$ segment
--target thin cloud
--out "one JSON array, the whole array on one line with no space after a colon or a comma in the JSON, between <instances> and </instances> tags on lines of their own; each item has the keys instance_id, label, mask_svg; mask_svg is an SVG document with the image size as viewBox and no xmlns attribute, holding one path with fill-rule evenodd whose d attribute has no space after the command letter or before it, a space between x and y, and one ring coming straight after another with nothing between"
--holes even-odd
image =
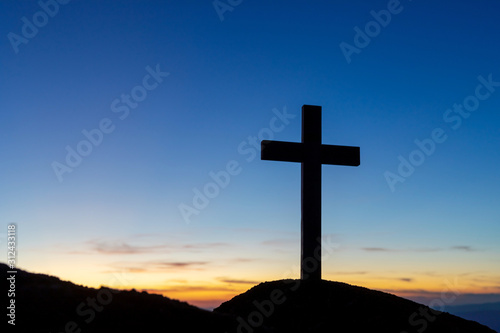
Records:
<instances>
[{"instance_id":1,"label":"thin cloud","mask_svg":"<svg viewBox=\"0 0 500 333\"><path fill-rule=\"evenodd\" d=\"M90 246L92 250L101 254L133 254L148 253L161 251L165 251L170 247L167 245L160 245L142 246L132 245L124 241L107 241L95 240L91 240L87 242Z\"/></svg>"},{"instance_id":2,"label":"thin cloud","mask_svg":"<svg viewBox=\"0 0 500 333\"><path fill-rule=\"evenodd\" d=\"M417 248L403 249L399 249L380 247L365 247L361 249L368 252L435 252L442 251L442 249L438 248Z\"/></svg>"},{"instance_id":3,"label":"thin cloud","mask_svg":"<svg viewBox=\"0 0 500 333\"><path fill-rule=\"evenodd\" d=\"M398 278L397 280L405 282L413 282L414 279L412 278Z\"/></svg>"},{"instance_id":4,"label":"thin cloud","mask_svg":"<svg viewBox=\"0 0 500 333\"><path fill-rule=\"evenodd\" d=\"M167 273L189 270L203 270L207 269L204 267L212 262L206 261L151 261L153 262L133 263L116 263L112 265L115 270L116 271L132 273L138 273L169 272Z\"/></svg>"},{"instance_id":5,"label":"thin cloud","mask_svg":"<svg viewBox=\"0 0 500 333\"><path fill-rule=\"evenodd\" d=\"M409 283L414 282L415 279L410 277L402 277L384 276L374 276L373 279L378 280L383 280L396 281L400 281ZM388 288L387 290L389 290Z\"/></svg>"},{"instance_id":6,"label":"thin cloud","mask_svg":"<svg viewBox=\"0 0 500 333\"><path fill-rule=\"evenodd\" d=\"M383 288L378 290L406 297L412 295L418 295L419 297L426 298L439 297L441 292L430 291L422 289L395 289Z\"/></svg>"},{"instance_id":7,"label":"thin cloud","mask_svg":"<svg viewBox=\"0 0 500 333\"><path fill-rule=\"evenodd\" d=\"M398 250L391 249L387 248L379 247L366 247L361 249L368 252L397 252Z\"/></svg>"},{"instance_id":8,"label":"thin cloud","mask_svg":"<svg viewBox=\"0 0 500 333\"><path fill-rule=\"evenodd\" d=\"M162 243L154 245L137 245L125 240L108 240L92 239L94 240L87 241L86 244L92 252L96 252L100 254L110 255L119 254L133 254L156 253L187 252L199 252L199 251L230 246L230 244L218 242L219 243L205 243L183 244L174 244L170 243L166 244Z\"/></svg>"},{"instance_id":9,"label":"thin cloud","mask_svg":"<svg viewBox=\"0 0 500 333\"><path fill-rule=\"evenodd\" d=\"M145 291L149 293L159 293L161 294L185 292L203 292L207 291L214 292L233 292L238 290L227 286L201 286L193 285L191 286L178 286L169 288L153 289L141 289L141 291Z\"/></svg>"},{"instance_id":10,"label":"thin cloud","mask_svg":"<svg viewBox=\"0 0 500 333\"><path fill-rule=\"evenodd\" d=\"M230 260L232 261L230 262L242 263L253 262L259 260L255 258L235 258Z\"/></svg>"},{"instance_id":11,"label":"thin cloud","mask_svg":"<svg viewBox=\"0 0 500 333\"><path fill-rule=\"evenodd\" d=\"M129 273L143 273L148 272L148 270L142 267L124 267L126 268L122 268L121 270L126 272Z\"/></svg>"},{"instance_id":12,"label":"thin cloud","mask_svg":"<svg viewBox=\"0 0 500 333\"><path fill-rule=\"evenodd\" d=\"M248 284L255 285L260 283L260 281L247 280L241 279L232 279L224 277L220 277L216 280L226 283L233 284Z\"/></svg>"},{"instance_id":13,"label":"thin cloud","mask_svg":"<svg viewBox=\"0 0 500 333\"><path fill-rule=\"evenodd\" d=\"M364 275L368 273L368 271L345 271L343 272L337 272L331 273L334 275Z\"/></svg>"},{"instance_id":14,"label":"thin cloud","mask_svg":"<svg viewBox=\"0 0 500 333\"><path fill-rule=\"evenodd\" d=\"M231 244L219 242L217 243L207 243L191 244L183 245L182 248L189 249L200 249L215 248L228 246Z\"/></svg>"},{"instance_id":15,"label":"thin cloud","mask_svg":"<svg viewBox=\"0 0 500 333\"><path fill-rule=\"evenodd\" d=\"M452 246L451 249L454 250L469 252L472 252L477 250L473 248L472 247L463 245L458 245L460 246Z\"/></svg>"},{"instance_id":16,"label":"thin cloud","mask_svg":"<svg viewBox=\"0 0 500 333\"><path fill-rule=\"evenodd\" d=\"M157 262L152 265L154 265L158 267L173 268L189 268L195 266L202 266L207 264L210 262L204 261L200 261L196 262Z\"/></svg>"}]
</instances>

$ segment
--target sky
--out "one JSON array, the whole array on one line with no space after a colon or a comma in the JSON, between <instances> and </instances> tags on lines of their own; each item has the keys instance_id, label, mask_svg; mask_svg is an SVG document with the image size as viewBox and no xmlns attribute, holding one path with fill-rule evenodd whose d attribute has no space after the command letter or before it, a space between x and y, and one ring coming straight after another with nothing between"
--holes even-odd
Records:
<instances>
[{"instance_id":1,"label":"sky","mask_svg":"<svg viewBox=\"0 0 500 333\"><path fill-rule=\"evenodd\" d=\"M301 141L301 107L305 104L322 106L322 143L361 147L361 166L353 167L324 165L322 171L323 278L385 291L424 302L480 303L500 300L500 176L500 86L499 1L485 0L480 3L461 1L228 1L17 1L1 1L0 154L0 219L2 223L0 261L7 262L7 226L16 224L17 267L33 272L49 274L87 286L147 290L209 309L263 281L299 277L300 239L300 164L260 160L260 140ZM443 297L451 292L458 298Z\"/></svg>"}]
</instances>

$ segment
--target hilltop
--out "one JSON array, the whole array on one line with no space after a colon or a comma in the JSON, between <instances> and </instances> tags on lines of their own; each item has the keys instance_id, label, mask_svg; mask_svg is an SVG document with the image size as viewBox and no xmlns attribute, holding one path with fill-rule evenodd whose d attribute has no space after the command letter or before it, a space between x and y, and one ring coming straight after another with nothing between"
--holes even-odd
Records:
<instances>
[{"instance_id":1,"label":"hilltop","mask_svg":"<svg viewBox=\"0 0 500 333\"><path fill-rule=\"evenodd\" d=\"M404 333L423 332L427 333L448 332L460 333L471 332L496 332L476 322L463 319L450 314L433 310L426 306L394 295L348 284L323 280L319 282L312 282L297 280L279 280L260 284L224 303L213 311L217 313L230 314L237 317L239 327L244 333L259 328L264 332L365 332Z\"/></svg>"}]
</instances>

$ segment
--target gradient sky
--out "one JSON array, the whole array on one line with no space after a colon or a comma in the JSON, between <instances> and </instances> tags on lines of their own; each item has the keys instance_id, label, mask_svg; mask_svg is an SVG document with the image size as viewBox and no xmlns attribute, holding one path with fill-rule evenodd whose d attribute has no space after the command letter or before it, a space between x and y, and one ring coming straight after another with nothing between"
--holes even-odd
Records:
<instances>
[{"instance_id":1,"label":"gradient sky","mask_svg":"<svg viewBox=\"0 0 500 333\"><path fill-rule=\"evenodd\" d=\"M5 261L7 224L18 224L18 266L29 271L51 274L86 286L145 289L210 308L262 281L298 277L300 246L300 164L264 161L252 144L261 139L300 141L302 104L323 106L323 143L361 146L361 167L323 166L323 192L324 278L386 291L424 301L436 299L453 284L455 292L477 302L500 300L500 176L500 83L499 1L430 1L231 1L220 0L216 9L212 1L75 1L55 7L52 1L42 0L51 15L43 14L39 2L0 1L1 54L0 105L0 219L2 223L0 261ZM211 175L227 168L236 169L223 187L213 188ZM87 155L67 166L68 147ZM194 208L195 192L213 191L205 202L198 198ZM83 131L94 133L95 144L88 143ZM412 169L402 165L403 159L419 164ZM197 214L181 214L189 205ZM99 126L109 133L96 134ZM421 149L414 140L425 143Z\"/></svg>"}]
</instances>

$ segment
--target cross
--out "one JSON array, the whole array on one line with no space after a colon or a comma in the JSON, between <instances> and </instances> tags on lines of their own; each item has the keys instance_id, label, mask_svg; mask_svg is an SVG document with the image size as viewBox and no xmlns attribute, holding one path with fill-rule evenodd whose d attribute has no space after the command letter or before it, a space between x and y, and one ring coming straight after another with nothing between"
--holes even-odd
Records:
<instances>
[{"instance_id":1,"label":"cross","mask_svg":"<svg viewBox=\"0 0 500 333\"><path fill-rule=\"evenodd\" d=\"M301 163L301 280L321 280L321 174L322 164L353 166L360 166L360 147L326 145L322 145L321 124L321 106L303 105L302 110L302 142L298 143L292 142L262 140L261 145L261 159L278 161L297 162Z\"/></svg>"}]
</instances>

